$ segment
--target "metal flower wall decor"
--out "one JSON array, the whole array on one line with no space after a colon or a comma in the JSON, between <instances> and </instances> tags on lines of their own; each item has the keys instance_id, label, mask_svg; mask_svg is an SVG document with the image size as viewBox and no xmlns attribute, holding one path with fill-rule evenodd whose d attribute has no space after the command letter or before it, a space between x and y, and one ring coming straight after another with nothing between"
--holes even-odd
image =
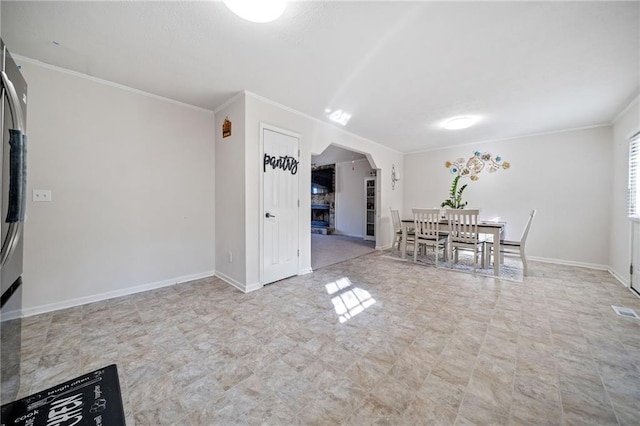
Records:
<instances>
[{"instance_id":1,"label":"metal flower wall decor","mask_svg":"<svg viewBox=\"0 0 640 426\"><path fill-rule=\"evenodd\" d=\"M449 198L442 202L441 207L448 207L454 209L463 209L468 203L462 200L462 194L468 185L466 184L458 188L458 182L461 177L468 177L473 181L479 180L478 174L486 169L491 173L498 171L501 168L507 170L511 165L502 159L500 155L493 156L491 153L485 152L475 151L473 156L466 160L463 158L458 158L452 162L448 161L444 164L454 176L455 175L450 191Z\"/></svg>"},{"instance_id":2,"label":"metal flower wall decor","mask_svg":"<svg viewBox=\"0 0 640 426\"><path fill-rule=\"evenodd\" d=\"M478 180L478 174L486 169L490 173L495 172L502 168L506 170L510 167L510 163L504 161L500 155L493 156L491 153L487 152L482 153L479 151L475 151L473 156L466 160L463 158L458 158L452 162L448 161L445 164L452 174L463 177L469 177L473 181Z\"/></svg>"}]
</instances>

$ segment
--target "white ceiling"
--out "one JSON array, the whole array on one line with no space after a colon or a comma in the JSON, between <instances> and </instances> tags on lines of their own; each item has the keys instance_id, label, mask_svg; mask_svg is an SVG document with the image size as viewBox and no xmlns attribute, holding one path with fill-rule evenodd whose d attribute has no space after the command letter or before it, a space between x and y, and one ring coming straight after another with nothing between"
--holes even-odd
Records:
<instances>
[{"instance_id":1,"label":"white ceiling","mask_svg":"<svg viewBox=\"0 0 640 426\"><path fill-rule=\"evenodd\" d=\"M51 2L1 1L1 35L13 53L211 110L244 89L325 121L325 109L343 109L354 114L345 130L404 152L429 149L610 123L638 94L640 74L640 2L628 2L290 2L281 20L268 24L253 24L236 17L220 2ZM480 114L484 120L468 130L448 131L438 127L444 118L462 114Z\"/></svg>"}]
</instances>

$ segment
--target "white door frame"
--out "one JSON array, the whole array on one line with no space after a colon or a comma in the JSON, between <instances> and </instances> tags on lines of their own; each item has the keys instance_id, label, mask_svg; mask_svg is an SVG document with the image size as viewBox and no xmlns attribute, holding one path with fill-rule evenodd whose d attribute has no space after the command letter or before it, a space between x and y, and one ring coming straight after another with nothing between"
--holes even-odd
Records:
<instances>
[{"instance_id":1,"label":"white door frame","mask_svg":"<svg viewBox=\"0 0 640 426\"><path fill-rule=\"evenodd\" d=\"M638 249L640 248L640 218L636 217L630 217L629 220L629 263L630 267L629 274L629 289L635 294L640 297L640 284L634 286L634 276L637 283L640 275L640 253ZM635 129L626 136L628 142L627 149L628 154L634 138L640 134L640 129ZM627 157L627 161L629 162L631 158ZM628 163L628 170L630 165Z\"/></svg>"},{"instance_id":2,"label":"white door frame","mask_svg":"<svg viewBox=\"0 0 640 426\"><path fill-rule=\"evenodd\" d=\"M639 259L640 255L637 250L638 246L640 246L640 241L639 237L640 231L640 219L636 218L630 218L629 221L630 247L630 258L629 285L629 289L636 293L640 297L640 287L636 284L634 286L634 281L638 281L638 276L640 273L640 263ZM631 270L632 267L633 273Z\"/></svg>"},{"instance_id":3,"label":"white door frame","mask_svg":"<svg viewBox=\"0 0 640 426\"><path fill-rule=\"evenodd\" d=\"M260 210L259 233L259 250L260 272L260 285L263 286L267 283L264 282L264 221L265 217L264 200L264 173L260 172L260 188L259 192L260 196ZM263 161L265 152L264 151L264 130L268 130L283 134L298 139L298 148L300 151L300 145L301 135L297 133L266 123L260 121L259 126L260 156L260 161ZM299 254L301 244L300 239L301 232L299 228L298 233L297 249ZM298 254L297 267L297 274L300 275L300 262L301 256ZM298 204L298 226L300 229L300 201ZM298 200L300 200L300 194L301 188L298 184ZM262 169L263 165L261 162L258 166ZM297 174L297 178L299 181L299 174Z\"/></svg>"}]
</instances>

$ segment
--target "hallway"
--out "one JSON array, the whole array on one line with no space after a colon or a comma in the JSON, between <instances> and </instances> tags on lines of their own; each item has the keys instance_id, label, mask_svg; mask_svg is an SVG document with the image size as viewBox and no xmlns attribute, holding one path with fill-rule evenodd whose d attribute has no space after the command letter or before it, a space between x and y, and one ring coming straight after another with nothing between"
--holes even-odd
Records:
<instances>
[{"instance_id":1,"label":"hallway","mask_svg":"<svg viewBox=\"0 0 640 426\"><path fill-rule=\"evenodd\" d=\"M313 270L330 265L355 258L371 252L375 251L375 241L367 241L360 238L341 235L333 235L311 234L311 265Z\"/></svg>"}]
</instances>

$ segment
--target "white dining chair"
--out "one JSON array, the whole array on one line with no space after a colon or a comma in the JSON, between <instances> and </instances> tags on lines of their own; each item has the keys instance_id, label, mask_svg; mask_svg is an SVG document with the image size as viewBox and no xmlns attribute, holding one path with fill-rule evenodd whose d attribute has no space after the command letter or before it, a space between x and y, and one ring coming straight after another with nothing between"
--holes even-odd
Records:
<instances>
[{"instance_id":1,"label":"white dining chair","mask_svg":"<svg viewBox=\"0 0 640 426\"><path fill-rule=\"evenodd\" d=\"M447 258L446 252L447 248L448 233L439 231L440 209L419 209L413 208L415 238L414 242L415 246L414 253L414 263L417 263L417 254L421 245L434 248L435 254L435 266L438 267L439 250L442 249L445 262Z\"/></svg>"},{"instance_id":2,"label":"white dining chair","mask_svg":"<svg viewBox=\"0 0 640 426\"><path fill-rule=\"evenodd\" d=\"M475 272L480 257L484 267L485 263L485 249L484 251L485 241L480 236L478 232L478 223L479 209L447 209L446 214L448 222L448 229L449 235L448 250L449 266L451 267L452 258L457 263L459 250L469 250L473 252L473 272ZM455 260L453 253L455 249Z\"/></svg>"},{"instance_id":3,"label":"white dining chair","mask_svg":"<svg viewBox=\"0 0 640 426\"><path fill-rule=\"evenodd\" d=\"M528 276L528 265L526 257L525 247L527 238L529 232L534 218L536 214L536 210L535 209L530 212L525 228L519 241L503 240L500 241L500 249L499 258L500 263L503 263L504 256L511 256L520 257L523 264L523 276ZM493 257L493 261L496 262L496 253L494 253L494 246L493 242L487 242L486 244L488 251L489 258Z\"/></svg>"},{"instance_id":4,"label":"white dining chair","mask_svg":"<svg viewBox=\"0 0 640 426\"><path fill-rule=\"evenodd\" d=\"M397 250L400 250L400 246L402 241L402 223L400 218L399 211L390 208L391 217L394 228L394 239L392 247L397 245ZM414 243L415 234L413 230L407 230L407 243Z\"/></svg>"}]
</instances>

